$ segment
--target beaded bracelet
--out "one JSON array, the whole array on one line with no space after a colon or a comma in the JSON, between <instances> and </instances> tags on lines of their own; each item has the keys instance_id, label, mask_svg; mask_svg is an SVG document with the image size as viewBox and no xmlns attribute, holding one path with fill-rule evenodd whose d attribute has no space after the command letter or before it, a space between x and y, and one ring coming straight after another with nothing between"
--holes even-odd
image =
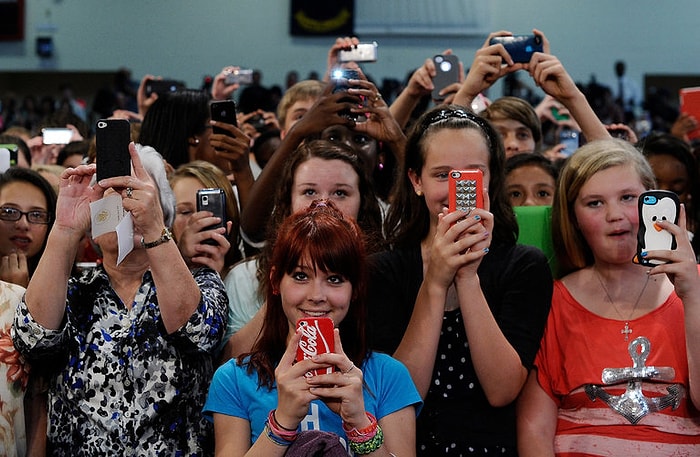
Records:
<instances>
[{"instance_id":1,"label":"beaded bracelet","mask_svg":"<svg viewBox=\"0 0 700 457\"><path fill-rule=\"evenodd\" d=\"M380 426L377 424L376 430L376 434L372 438L367 441L361 442L357 442L350 439L348 444L350 448L355 454L359 455L363 455L371 453L379 449L383 445L384 439L383 433Z\"/></svg>"},{"instance_id":2,"label":"beaded bracelet","mask_svg":"<svg viewBox=\"0 0 700 457\"><path fill-rule=\"evenodd\" d=\"M298 431L295 429L293 430L283 427L277 422L275 414L275 410L271 410L268 415L267 424L268 427L273 434L285 441L290 443L295 441L298 435Z\"/></svg>"}]
</instances>

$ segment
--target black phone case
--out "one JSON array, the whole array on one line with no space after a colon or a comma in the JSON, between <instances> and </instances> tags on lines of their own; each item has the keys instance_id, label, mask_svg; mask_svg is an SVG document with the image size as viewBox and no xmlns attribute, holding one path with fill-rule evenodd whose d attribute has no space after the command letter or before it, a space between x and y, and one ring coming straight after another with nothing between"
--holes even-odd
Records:
<instances>
[{"instance_id":1,"label":"black phone case","mask_svg":"<svg viewBox=\"0 0 700 457\"><path fill-rule=\"evenodd\" d=\"M236 114L236 105L234 100L225 100L223 101L216 101L211 103L210 106L211 120L218 121L238 126ZM217 134L223 134L231 136L230 132L218 127L213 127L212 133Z\"/></svg>"},{"instance_id":2,"label":"black phone case","mask_svg":"<svg viewBox=\"0 0 700 457\"><path fill-rule=\"evenodd\" d=\"M161 95L167 93L185 89L186 87L184 83L180 81L172 80L150 80L145 83L145 92L147 97L154 93Z\"/></svg>"},{"instance_id":3,"label":"black phone case","mask_svg":"<svg viewBox=\"0 0 700 457\"><path fill-rule=\"evenodd\" d=\"M543 44L542 37L538 35L517 35L513 36L507 36L493 37L489 43L492 44L502 43L506 50L513 60L514 63L528 63L530 60L534 52L543 52Z\"/></svg>"},{"instance_id":4,"label":"black phone case","mask_svg":"<svg viewBox=\"0 0 700 457\"><path fill-rule=\"evenodd\" d=\"M219 188L210 188L206 189L201 189L197 191L197 211L211 211L215 216L220 218L222 222L207 227L203 230L212 230L217 228L226 226L226 197L224 191ZM205 244L217 245L216 241L210 238L209 238L201 242Z\"/></svg>"},{"instance_id":5,"label":"black phone case","mask_svg":"<svg viewBox=\"0 0 700 457\"><path fill-rule=\"evenodd\" d=\"M445 99L445 96L439 94L440 91L451 84L459 81L459 60L457 56L453 55L435 55L433 59L436 71L436 75L433 79L434 88L431 96L433 100L441 101Z\"/></svg>"},{"instance_id":6,"label":"black phone case","mask_svg":"<svg viewBox=\"0 0 700 457\"><path fill-rule=\"evenodd\" d=\"M639 228L637 236L637 254L634 262L647 266L661 265L663 261L648 260L641 256L642 251L659 250L672 250L676 248L676 239L671 233L665 230L657 230L654 223L659 220L667 220L677 224L679 215L680 205L678 197L674 192L662 190L652 190L641 193L638 202L639 220Z\"/></svg>"},{"instance_id":7,"label":"black phone case","mask_svg":"<svg viewBox=\"0 0 700 457\"><path fill-rule=\"evenodd\" d=\"M130 125L128 121L124 119L102 119L97 121L95 138L96 142L96 163L97 181L118 176L127 176L131 175L131 161L129 152L130 134Z\"/></svg>"}]
</instances>

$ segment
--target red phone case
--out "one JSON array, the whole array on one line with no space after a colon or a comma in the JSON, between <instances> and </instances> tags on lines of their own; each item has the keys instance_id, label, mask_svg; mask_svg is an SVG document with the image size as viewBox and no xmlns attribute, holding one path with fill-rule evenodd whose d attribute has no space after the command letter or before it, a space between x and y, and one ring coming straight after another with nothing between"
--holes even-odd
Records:
<instances>
[{"instance_id":1,"label":"red phone case","mask_svg":"<svg viewBox=\"0 0 700 457\"><path fill-rule=\"evenodd\" d=\"M334 336L333 332L334 326L333 321L326 316L321 318L302 318L297 321L297 329L301 331L301 338L297 347L296 360L299 361L311 358L318 354L334 352ZM328 374L333 373L335 367L329 367L325 369L309 371L306 376L311 376L319 374Z\"/></svg>"},{"instance_id":2,"label":"red phone case","mask_svg":"<svg viewBox=\"0 0 700 457\"><path fill-rule=\"evenodd\" d=\"M462 170L451 170L449 174L449 212L453 212L459 209L468 212L475 208L484 208L483 195L483 172L479 169L466 169Z\"/></svg>"}]
</instances>

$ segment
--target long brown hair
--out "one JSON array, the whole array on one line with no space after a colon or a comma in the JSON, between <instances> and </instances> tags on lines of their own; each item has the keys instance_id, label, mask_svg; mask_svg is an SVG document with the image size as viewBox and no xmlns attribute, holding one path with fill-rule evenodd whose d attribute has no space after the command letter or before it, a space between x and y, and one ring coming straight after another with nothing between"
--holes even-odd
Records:
<instances>
[{"instance_id":1,"label":"long brown hair","mask_svg":"<svg viewBox=\"0 0 700 457\"><path fill-rule=\"evenodd\" d=\"M267 303L264 322L260 335L250 353L242 355L238 360L239 365L247 364L249 372L257 371L260 384L272 389L274 381L274 369L285 350L291 326L283 310L281 294L273 292L278 288L284 275L291 274L303 260L307 259L315 269L339 274L352 284L352 297L346 317L338 325L344 351L357 366L361 366L368 353L365 332L366 314L366 253L362 233L356 222L337 209L331 201L314 201L311 206L288 217L280 226L267 272L271 279L267 283L265 298Z\"/></svg>"}]
</instances>

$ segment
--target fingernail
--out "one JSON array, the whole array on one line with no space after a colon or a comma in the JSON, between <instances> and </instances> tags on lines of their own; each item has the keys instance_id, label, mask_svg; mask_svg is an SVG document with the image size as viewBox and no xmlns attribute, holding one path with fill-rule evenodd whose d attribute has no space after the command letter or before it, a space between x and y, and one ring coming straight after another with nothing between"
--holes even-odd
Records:
<instances>
[{"instance_id":1,"label":"fingernail","mask_svg":"<svg viewBox=\"0 0 700 457\"><path fill-rule=\"evenodd\" d=\"M474 218L474 219L478 221L482 219L481 218L479 215L475 215Z\"/></svg>"},{"instance_id":2,"label":"fingernail","mask_svg":"<svg viewBox=\"0 0 700 457\"><path fill-rule=\"evenodd\" d=\"M485 238L486 238L491 234L487 231L486 231L483 236Z\"/></svg>"},{"instance_id":3,"label":"fingernail","mask_svg":"<svg viewBox=\"0 0 700 457\"><path fill-rule=\"evenodd\" d=\"M646 251L642 251L641 254L642 257L646 257L648 254L648 252Z\"/></svg>"},{"instance_id":4,"label":"fingernail","mask_svg":"<svg viewBox=\"0 0 700 457\"><path fill-rule=\"evenodd\" d=\"M484 253L489 253L490 251L491 250L487 247L483 249Z\"/></svg>"}]
</instances>

